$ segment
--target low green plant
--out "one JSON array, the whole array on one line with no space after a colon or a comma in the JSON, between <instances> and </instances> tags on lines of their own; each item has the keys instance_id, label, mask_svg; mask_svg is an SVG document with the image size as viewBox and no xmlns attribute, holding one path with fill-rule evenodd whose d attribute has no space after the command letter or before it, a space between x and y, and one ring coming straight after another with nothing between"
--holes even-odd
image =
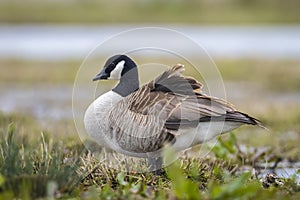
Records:
<instances>
[{"instance_id":1,"label":"low green plant","mask_svg":"<svg viewBox=\"0 0 300 200\"><path fill-rule=\"evenodd\" d=\"M37 197L41 197L45 195L48 184L53 180L58 186L57 193L71 192L79 184L81 179L78 175L76 171L80 165L78 156L71 157L72 161L68 163L64 161L69 158L64 152L64 146L60 143L53 145L51 141L46 141L43 133L41 133L41 140L38 146L34 147L30 146L27 144L19 144L15 143L16 129L12 122L8 127L6 137L1 139L0 146L0 150L1 154L0 159L0 172L1 176L5 177L5 182L0 185L5 190L11 191L14 195L19 196L19 195L33 198Z\"/></svg>"},{"instance_id":2,"label":"low green plant","mask_svg":"<svg viewBox=\"0 0 300 200\"><path fill-rule=\"evenodd\" d=\"M199 199L201 198L198 186L196 183L186 177L180 165L180 161L176 160L175 162L170 165L167 169L167 174L171 181L171 185L173 190L176 197L180 199ZM175 157L175 153L170 149L168 149L165 153L165 157L168 158L173 158Z\"/></svg>"},{"instance_id":3,"label":"low green plant","mask_svg":"<svg viewBox=\"0 0 300 200\"><path fill-rule=\"evenodd\" d=\"M70 142L70 138L63 137L59 138L51 136L50 133L41 132L39 137L35 137L34 141L21 139L20 129L23 124L18 121L13 123L9 120L3 118L2 124L7 123L5 128L1 127L0 132L0 199L53 199L57 198L68 199L72 198L89 199L215 199L300 199L300 187L295 176L291 178L276 178L280 184L269 184L269 188L263 188L261 182L255 173L250 173L245 170L244 164L251 168L250 162L241 162L239 146L237 139L233 133L218 140L212 152L207 157L190 157L185 154L165 169L166 173L160 176L149 173L142 173L126 172L104 166L90 151L84 149L83 145L77 142ZM28 126L24 134L36 134L37 127ZM173 158L175 154L171 151L165 153L165 158ZM252 154L244 154L245 158L251 160ZM264 160L264 157L258 157L257 160Z\"/></svg>"}]
</instances>

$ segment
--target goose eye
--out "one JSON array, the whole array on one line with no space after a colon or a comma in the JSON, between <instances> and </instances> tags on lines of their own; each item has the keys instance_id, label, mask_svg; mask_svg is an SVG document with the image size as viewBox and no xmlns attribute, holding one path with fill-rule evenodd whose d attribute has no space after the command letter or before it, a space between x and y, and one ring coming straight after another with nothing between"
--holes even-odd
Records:
<instances>
[{"instance_id":1,"label":"goose eye","mask_svg":"<svg viewBox=\"0 0 300 200\"><path fill-rule=\"evenodd\" d=\"M106 68L105 72L108 73L109 73L114 69L115 65L116 64L112 63Z\"/></svg>"}]
</instances>

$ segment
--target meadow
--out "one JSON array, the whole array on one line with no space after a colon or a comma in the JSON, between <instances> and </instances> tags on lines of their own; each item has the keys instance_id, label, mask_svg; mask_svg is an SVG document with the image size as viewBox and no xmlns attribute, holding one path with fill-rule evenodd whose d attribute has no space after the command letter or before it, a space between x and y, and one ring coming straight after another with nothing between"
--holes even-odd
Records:
<instances>
[{"instance_id":1,"label":"meadow","mask_svg":"<svg viewBox=\"0 0 300 200\"><path fill-rule=\"evenodd\" d=\"M87 150L79 138L72 119L61 119L42 123L34 116L16 111L9 113L0 112L0 199L11 199L15 198L30 199L53 199L57 198L66 199L213 199L300 199L299 174L300 155L298 146L300 135L299 84L300 62L296 60L273 60L242 59L238 60L215 60L222 76L228 92L228 99L240 109L258 118L269 130L246 126L220 137L206 157L196 156L192 153L198 151L200 147L196 147L181 155L180 159L165 169L165 173L160 177L150 173L125 172L104 166L91 151ZM60 87L67 85L72 86L80 61L59 61L47 62L41 61L5 60L1 59L0 63L1 67L0 80L1 87L8 89L12 86L19 86L34 87L38 85L56 85ZM277 170L282 170L288 172L293 169L293 175L277 176L273 174ZM210 148L209 144L203 144L202 148ZM172 152L167 152L167 156L173 156ZM294 101L286 100L296 96Z\"/></svg>"},{"instance_id":2,"label":"meadow","mask_svg":"<svg viewBox=\"0 0 300 200\"><path fill-rule=\"evenodd\" d=\"M277 58L271 59L258 58L214 59L224 82L228 100L240 110L260 119L267 130L258 127L244 126L228 134L219 137L215 142L197 146L182 154L179 159L164 169L164 173L160 176L149 173L141 173L134 169L128 172L109 167L102 162L97 154L105 151L91 141L82 141L79 137L72 118L72 89L76 74L83 60L63 60L43 61L18 59L18 48L14 58L0 57L0 199L208 199L300 199L300 153L299 149L300 133L300 58L288 59ZM146 26L153 25L163 26L167 25L244 26L250 25L256 28L273 25L296 27L300 23L299 0L227 0L201 0L118 0L110 1L88 0L43 1L37 0L0 0L0 24L8 27L12 25L28 27L34 25L47 27L47 25L64 26L77 24L86 26L111 25L139 25ZM199 150L207 150L206 156L199 155ZM173 152L165 152L166 157L174 157ZM104 62L99 59L95 65ZM92 148L86 149L87 143ZM87 72L92 75L97 72ZM112 85L104 84L106 88ZM90 81L92 76L85 79Z\"/></svg>"},{"instance_id":3,"label":"meadow","mask_svg":"<svg viewBox=\"0 0 300 200\"><path fill-rule=\"evenodd\" d=\"M48 1L26 0L26 4L21 4L16 0L2 0L0 3L0 22L5 23L74 23L97 24L130 23L136 23L140 24L151 23L156 23L209 24L259 24L263 25L268 24L296 24L300 22L299 6L300 4L298 0L288 0L284 1L278 0L262 0L258 1L236 0L230 0L226 1L220 0L213 1L205 0L200 1L196 0L191 0L183 1L179 0L175 1L169 0L164 1L156 0L152 1L146 0L142 1L136 0L126 0L102 1L92 0L82 1L70 0L62 2L60 1Z\"/></svg>"}]
</instances>

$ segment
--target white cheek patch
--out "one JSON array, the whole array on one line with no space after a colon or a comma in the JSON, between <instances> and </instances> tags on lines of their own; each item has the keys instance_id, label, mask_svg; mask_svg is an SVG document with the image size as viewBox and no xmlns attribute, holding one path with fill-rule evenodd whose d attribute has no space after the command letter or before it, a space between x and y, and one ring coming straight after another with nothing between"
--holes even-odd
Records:
<instances>
[{"instance_id":1,"label":"white cheek patch","mask_svg":"<svg viewBox=\"0 0 300 200\"><path fill-rule=\"evenodd\" d=\"M120 80L122 71L124 67L125 61L123 60L119 62L116 66L112 72L111 70L110 77L108 79L116 80Z\"/></svg>"}]
</instances>

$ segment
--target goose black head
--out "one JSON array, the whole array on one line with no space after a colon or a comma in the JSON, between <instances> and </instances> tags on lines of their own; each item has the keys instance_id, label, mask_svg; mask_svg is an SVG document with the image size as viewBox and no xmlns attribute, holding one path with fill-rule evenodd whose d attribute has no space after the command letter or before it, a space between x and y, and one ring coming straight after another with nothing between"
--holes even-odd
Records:
<instances>
[{"instance_id":1,"label":"goose black head","mask_svg":"<svg viewBox=\"0 0 300 200\"><path fill-rule=\"evenodd\" d=\"M96 75L93 79L93 81L104 79L120 80L122 76L123 76L128 72L133 69L137 67L133 60L127 56L125 55L114 55L107 60L103 68L100 73Z\"/></svg>"}]
</instances>

